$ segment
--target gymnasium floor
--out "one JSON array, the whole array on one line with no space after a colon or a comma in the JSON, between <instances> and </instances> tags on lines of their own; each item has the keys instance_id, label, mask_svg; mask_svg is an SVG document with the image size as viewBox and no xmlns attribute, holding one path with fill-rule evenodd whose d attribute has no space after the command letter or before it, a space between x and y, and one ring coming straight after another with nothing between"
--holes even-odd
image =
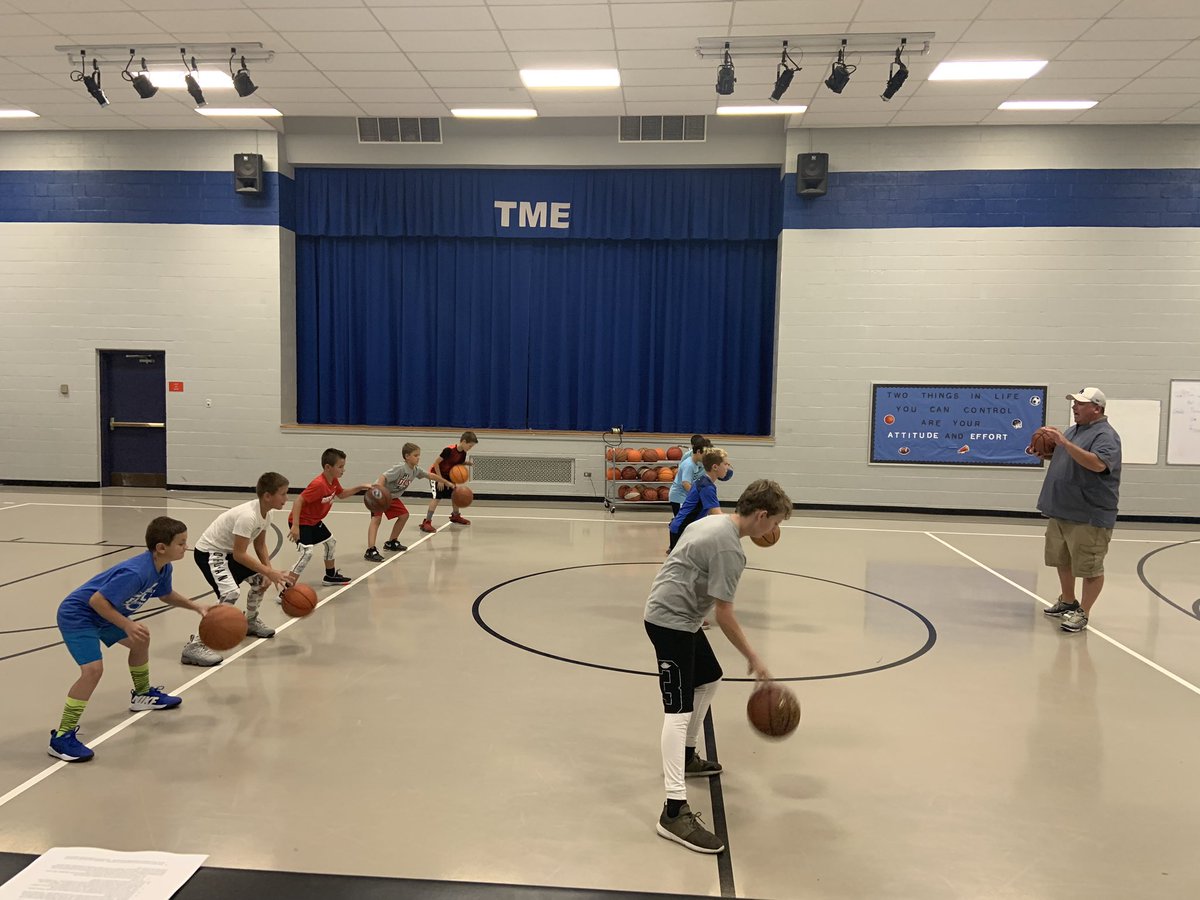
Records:
<instances>
[{"instance_id":1,"label":"gymnasium floor","mask_svg":"<svg viewBox=\"0 0 1200 900\"><path fill-rule=\"evenodd\" d=\"M351 586L317 589L325 601L309 619L288 621L273 640L247 642L214 670L179 665L180 648L198 619L149 603L152 681L185 698L180 710L130 714L124 649L106 652L107 671L84 717L82 736L97 751L95 761L69 766L45 755L46 742L77 670L58 640L53 614L61 597L95 573L136 551L148 519L166 513L188 522L190 542L224 509L250 496L155 491L0 490L0 849L10 863L64 844L206 853L213 870L247 870L246 879L292 871L415 881L321 880L311 896L590 896L600 891L765 898L1194 898L1200 890L1196 750L1200 745L1199 528L1124 525L1118 529L1107 561L1108 581L1087 633L1067 636L1040 612L1058 594L1054 573L1041 565L1041 526L1033 520L796 515L774 548L746 546L749 563L738 597L739 619L777 677L794 679L804 718L792 738L772 743L752 734L743 712L749 689L739 657L715 628L709 635L728 676L714 703L709 751L726 769L711 785L689 783L692 805L729 838L727 853L703 857L657 837L661 708L641 616L646 591L665 550L665 516L591 505L473 505L470 525L419 535L416 514L402 537L411 549L376 566L361 560L367 517L356 500L338 504L329 520ZM177 565L176 586L191 597L207 588L189 557ZM280 569L289 567L295 550L273 531ZM278 883L245 896L302 896ZM286 618L268 599L265 619L279 626Z\"/></svg>"}]
</instances>

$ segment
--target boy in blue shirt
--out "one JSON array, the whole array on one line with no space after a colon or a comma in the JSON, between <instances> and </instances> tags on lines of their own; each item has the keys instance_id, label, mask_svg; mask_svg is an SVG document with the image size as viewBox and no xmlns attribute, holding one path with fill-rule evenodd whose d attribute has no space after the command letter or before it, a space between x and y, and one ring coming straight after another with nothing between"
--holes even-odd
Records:
<instances>
[{"instance_id":1,"label":"boy in blue shirt","mask_svg":"<svg viewBox=\"0 0 1200 900\"><path fill-rule=\"evenodd\" d=\"M129 649L129 667L134 686L129 707L134 711L167 709L181 705L181 698L168 695L159 687L150 687L148 662L150 633L146 625L129 618L151 598L161 598L167 605L189 609L203 616L210 607L197 605L172 589L172 563L181 560L187 550L186 524L164 516L153 519L146 531L147 552L120 563L89 580L63 600L57 611L57 624L69 652L82 669L79 677L69 690L59 729L52 731L48 754L68 762L88 761L95 753L77 739L79 720L103 673L101 643L108 647L118 642Z\"/></svg>"},{"instance_id":2,"label":"boy in blue shirt","mask_svg":"<svg viewBox=\"0 0 1200 900\"><path fill-rule=\"evenodd\" d=\"M673 516L678 514L683 503L686 498L697 475L703 471L702 460L704 450L712 447L711 441L700 434L694 434L691 439L691 453L681 461L669 490L668 498L671 504Z\"/></svg>"},{"instance_id":3,"label":"boy in blue shirt","mask_svg":"<svg viewBox=\"0 0 1200 900\"><path fill-rule=\"evenodd\" d=\"M704 472L697 476L687 496L670 524L670 553L675 547L687 526L705 515L719 515L721 511L714 480L727 481L734 475L728 459L728 454L721 448L709 448L704 451L702 459Z\"/></svg>"}]
</instances>

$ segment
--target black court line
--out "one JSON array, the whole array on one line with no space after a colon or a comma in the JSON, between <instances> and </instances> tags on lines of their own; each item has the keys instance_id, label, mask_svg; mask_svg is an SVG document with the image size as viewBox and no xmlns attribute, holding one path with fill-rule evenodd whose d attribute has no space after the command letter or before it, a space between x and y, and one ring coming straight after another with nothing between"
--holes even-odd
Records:
<instances>
[{"instance_id":1,"label":"black court line","mask_svg":"<svg viewBox=\"0 0 1200 900\"><path fill-rule=\"evenodd\" d=\"M710 798L712 809L714 832L724 837L726 846L724 851L717 856L719 883L722 897L737 898L733 872L731 840L723 799L723 791L720 773L709 778ZM705 752L712 761L719 762L713 719L710 707L707 713L703 724L705 739Z\"/></svg>"},{"instance_id":2,"label":"black court line","mask_svg":"<svg viewBox=\"0 0 1200 900\"><path fill-rule=\"evenodd\" d=\"M131 549L133 545L126 545L96 556L90 557L61 566L49 569L30 575L7 582L0 583L1 588L29 580L59 571L84 563L107 557L119 552L123 552Z\"/></svg>"},{"instance_id":3,"label":"black court line","mask_svg":"<svg viewBox=\"0 0 1200 900\"><path fill-rule=\"evenodd\" d=\"M1169 605L1192 618L1200 619L1200 599L1194 600L1190 609L1184 607L1173 601L1160 591L1150 582L1145 573L1145 565L1151 557L1161 552L1194 543L1200 543L1200 539L1192 539L1160 547L1146 553L1139 561L1137 565L1137 574L1143 585L1160 599Z\"/></svg>"}]
</instances>

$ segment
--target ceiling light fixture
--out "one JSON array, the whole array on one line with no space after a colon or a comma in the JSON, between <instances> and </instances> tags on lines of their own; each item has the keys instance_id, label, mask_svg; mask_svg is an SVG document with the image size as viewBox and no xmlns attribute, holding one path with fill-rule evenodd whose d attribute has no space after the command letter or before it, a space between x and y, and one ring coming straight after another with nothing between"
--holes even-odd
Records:
<instances>
[{"instance_id":1,"label":"ceiling light fixture","mask_svg":"<svg viewBox=\"0 0 1200 900\"><path fill-rule=\"evenodd\" d=\"M620 86L620 72L614 68L599 68L595 69L521 69L519 74L525 87L533 89L575 89L614 88Z\"/></svg>"},{"instance_id":2,"label":"ceiling light fixture","mask_svg":"<svg viewBox=\"0 0 1200 900\"><path fill-rule=\"evenodd\" d=\"M998 109L1002 110L1015 111L1084 110L1089 109L1097 105L1098 101L1092 100L1084 100L1082 101L1008 101L1001 103Z\"/></svg>"},{"instance_id":3,"label":"ceiling light fixture","mask_svg":"<svg viewBox=\"0 0 1200 900\"><path fill-rule=\"evenodd\" d=\"M130 82L141 99L148 99L152 97L158 92L159 88L153 84L147 73L148 68L145 58L141 62L141 70L135 75L131 74L129 69L134 59L135 49L131 49L129 60L121 74L122 79Z\"/></svg>"},{"instance_id":4,"label":"ceiling light fixture","mask_svg":"<svg viewBox=\"0 0 1200 900\"><path fill-rule=\"evenodd\" d=\"M207 106L193 110L198 114L217 117L277 117L283 115L280 111L271 107L248 107L216 108Z\"/></svg>"},{"instance_id":5,"label":"ceiling light fixture","mask_svg":"<svg viewBox=\"0 0 1200 900\"><path fill-rule=\"evenodd\" d=\"M1046 60L993 60L989 61L945 61L940 63L929 76L930 81L951 80L1022 80L1030 78L1048 64Z\"/></svg>"},{"instance_id":6,"label":"ceiling light fixture","mask_svg":"<svg viewBox=\"0 0 1200 900\"><path fill-rule=\"evenodd\" d=\"M81 51L80 69L71 71L70 75L71 81L82 82L90 95L102 107L107 107L109 102L101 87L101 75L97 61L93 58L93 73L89 76L86 71L86 56L85 51Z\"/></svg>"},{"instance_id":7,"label":"ceiling light fixture","mask_svg":"<svg viewBox=\"0 0 1200 900\"><path fill-rule=\"evenodd\" d=\"M852 74L856 71L856 66L845 64L845 57L847 40L843 39L836 59L831 67L831 74L824 82L827 88L840 95L848 83Z\"/></svg>"},{"instance_id":8,"label":"ceiling light fixture","mask_svg":"<svg viewBox=\"0 0 1200 900\"><path fill-rule=\"evenodd\" d=\"M718 95L725 96L733 94L736 82L735 69L729 49L730 44L726 41L723 62L718 70L715 89Z\"/></svg>"},{"instance_id":9,"label":"ceiling light fixture","mask_svg":"<svg viewBox=\"0 0 1200 900\"><path fill-rule=\"evenodd\" d=\"M531 119L537 117L537 110L530 108L452 108L451 113L458 118L483 118L506 119Z\"/></svg>"},{"instance_id":10,"label":"ceiling light fixture","mask_svg":"<svg viewBox=\"0 0 1200 900\"><path fill-rule=\"evenodd\" d=\"M788 51L788 41L784 40L783 45L782 55L777 68L777 77L769 100L773 103L778 103L791 84L796 72L801 71L802 67L794 62L790 57Z\"/></svg>"},{"instance_id":11,"label":"ceiling light fixture","mask_svg":"<svg viewBox=\"0 0 1200 900\"><path fill-rule=\"evenodd\" d=\"M232 47L229 62L229 69L234 88L239 96L244 98L253 94L258 88L253 82L247 68L246 59L243 55L240 60L240 68L235 74L233 70L233 61L237 53L236 47Z\"/></svg>"},{"instance_id":12,"label":"ceiling light fixture","mask_svg":"<svg viewBox=\"0 0 1200 900\"><path fill-rule=\"evenodd\" d=\"M897 48L895 58L889 69L889 78L885 88L880 96L883 101L890 101L904 84L908 77L909 70L902 60L901 56L906 44L906 38L902 38L900 47Z\"/></svg>"},{"instance_id":13,"label":"ceiling light fixture","mask_svg":"<svg viewBox=\"0 0 1200 900\"><path fill-rule=\"evenodd\" d=\"M40 117L39 114L32 111L20 109L0 109L0 118L33 118Z\"/></svg>"},{"instance_id":14,"label":"ceiling light fixture","mask_svg":"<svg viewBox=\"0 0 1200 900\"><path fill-rule=\"evenodd\" d=\"M716 115L764 115L803 114L807 109L806 105L792 104L794 105L743 105L717 106Z\"/></svg>"},{"instance_id":15,"label":"ceiling light fixture","mask_svg":"<svg viewBox=\"0 0 1200 900\"><path fill-rule=\"evenodd\" d=\"M195 57L192 57L189 70L186 55L186 48L180 48L180 54L182 59L187 73L184 79L187 91L196 103L198 107L205 107L207 103L197 78L198 74L198 70Z\"/></svg>"}]
</instances>

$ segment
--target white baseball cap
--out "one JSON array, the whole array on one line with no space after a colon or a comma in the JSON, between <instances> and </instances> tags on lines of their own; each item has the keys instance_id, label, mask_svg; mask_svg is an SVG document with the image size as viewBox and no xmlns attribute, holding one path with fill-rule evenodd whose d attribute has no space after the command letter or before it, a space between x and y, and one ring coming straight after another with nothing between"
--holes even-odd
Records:
<instances>
[{"instance_id":1,"label":"white baseball cap","mask_svg":"<svg viewBox=\"0 0 1200 900\"><path fill-rule=\"evenodd\" d=\"M1085 387L1078 393L1066 395L1066 399L1082 402L1092 403L1102 408L1106 407L1106 398L1103 392L1099 389L1095 387Z\"/></svg>"}]
</instances>

